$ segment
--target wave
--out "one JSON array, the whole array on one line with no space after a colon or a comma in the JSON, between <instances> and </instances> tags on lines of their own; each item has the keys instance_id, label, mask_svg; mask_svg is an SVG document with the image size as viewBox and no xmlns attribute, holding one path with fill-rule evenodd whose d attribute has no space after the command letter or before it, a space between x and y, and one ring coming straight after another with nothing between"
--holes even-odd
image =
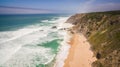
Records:
<instances>
[{"instance_id":1,"label":"wave","mask_svg":"<svg viewBox=\"0 0 120 67\"><path fill-rule=\"evenodd\" d=\"M40 47L34 47L36 48L32 47L27 47L27 46L22 48L15 54L7 61L5 62L7 63L3 64L3 66L8 67L10 66L15 67L28 67L26 66L32 67L30 66L34 67L41 64L46 64L50 62L48 61L51 61L55 55L56 54L51 53L52 49L48 48Z\"/></svg>"},{"instance_id":2,"label":"wave","mask_svg":"<svg viewBox=\"0 0 120 67\"><path fill-rule=\"evenodd\" d=\"M49 22L49 20L43 20L40 22Z\"/></svg>"},{"instance_id":3,"label":"wave","mask_svg":"<svg viewBox=\"0 0 120 67\"><path fill-rule=\"evenodd\" d=\"M21 29L13 32L12 30L12 32L8 32L9 34L9 35L13 36L11 38L5 39L2 41L0 43L4 43L9 41L14 40L23 36L27 35L36 31L40 30L42 28L32 29L28 29L30 28L26 29L28 28L24 29ZM6 33L7 33L7 32L3 32ZM1 36L2 36L2 35L1 34ZM3 38L4 38L4 37L3 36Z\"/></svg>"},{"instance_id":4,"label":"wave","mask_svg":"<svg viewBox=\"0 0 120 67\"><path fill-rule=\"evenodd\" d=\"M0 63L3 63L10 59L13 54L14 54L21 49L23 45L30 44L35 44L40 42L39 39L47 36L48 33L47 32L39 33L41 32L37 30L39 30L39 27L38 29L34 29L30 30L29 29L25 29L21 31L22 30L18 31L12 33L15 34L16 32L16 36L15 36L12 38L5 40L3 44L3 42L1 43L0 44L0 48L1 46L0 51L0 53L1 57L0 55L1 61ZM27 31L28 32L23 32L23 31ZM18 33L19 32L21 33ZM23 33L25 34L22 34ZM41 35L43 36L40 36Z\"/></svg>"},{"instance_id":5,"label":"wave","mask_svg":"<svg viewBox=\"0 0 120 67\"><path fill-rule=\"evenodd\" d=\"M45 64L50 63L55 56L55 54L51 53L52 51L53 50L49 48L45 48L41 46L37 46L37 44L41 44L41 43L55 39L54 34L50 34L53 32L57 32L58 33L59 29L53 29L50 27L54 26L58 26L58 28L59 28L58 24L66 21L67 17L59 17L59 18L55 20L51 20L50 22L47 22L48 24L51 23L50 25L46 25L45 23L41 24L32 25L25 27L24 28L13 31L8 31L0 32L0 56L1 62L0 60L0 65L9 65L6 67L9 67L10 64L14 64L19 65L22 67L25 67L19 64L30 64L35 63L37 65L38 63ZM35 61L36 58L40 59L39 57L43 58L42 59L38 61ZM60 36L58 35L63 34L61 33L57 35ZM33 46L36 46L34 49ZM33 60L34 60L34 62L30 61ZM22 62L26 62L27 63L22 63ZM17 61L21 61L21 63L19 62ZM43 60L48 59L45 61ZM30 46L32 47L27 47ZM42 51L43 50L45 51ZM21 60L22 59L24 60Z\"/></svg>"},{"instance_id":6,"label":"wave","mask_svg":"<svg viewBox=\"0 0 120 67\"><path fill-rule=\"evenodd\" d=\"M60 31L59 34L63 36L63 40L64 39L62 43L61 41L61 45L60 50L56 58L56 62L54 66L55 67L63 67L64 66L64 62L68 55L70 46L68 43L69 42L71 37L66 30L62 30L64 31ZM66 23L60 23L59 26L59 28L69 28L73 26L73 25Z\"/></svg>"},{"instance_id":7,"label":"wave","mask_svg":"<svg viewBox=\"0 0 120 67\"><path fill-rule=\"evenodd\" d=\"M58 16L56 20L55 18L54 20L55 17L56 18L56 17L55 16L52 20L51 18L51 20L43 20L40 22L46 22L53 23L57 23L57 24L62 22L62 23L66 21L67 18L68 20L68 17L59 17Z\"/></svg>"}]
</instances>

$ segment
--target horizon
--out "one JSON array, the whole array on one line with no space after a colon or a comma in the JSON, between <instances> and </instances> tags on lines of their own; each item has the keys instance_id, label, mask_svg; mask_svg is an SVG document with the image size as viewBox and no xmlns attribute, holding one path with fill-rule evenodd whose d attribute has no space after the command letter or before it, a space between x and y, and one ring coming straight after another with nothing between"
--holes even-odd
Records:
<instances>
[{"instance_id":1,"label":"horizon","mask_svg":"<svg viewBox=\"0 0 120 67\"><path fill-rule=\"evenodd\" d=\"M0 3L0 14L50 14L50 13L52 14L59 13L59 14L64 13L73 14L78 13L82 13L97 12L112 11L116 10L120 10L120 1L118 0L104 0L106 1L102 0L101 1L93 0L73 0L75 1L71 0L60 0L62 1L54 0L50 0L52 1L46 0L10 0L12 1L8 0L1 0Z\"/></svg>"},{"instance_id":2,"label":"horizon","mask_svg":"<svg viewBox=\"0 0 120 67\"><path fill-rule=\"evenodd\" d=\"M95 11L90 12L86 12L76 13L21 13L23 14L17 13L15 13L11 14L13 13L9 14L1 14L0 12L0 15L48 15L46 14L54 15L52 14L59 15L71 15L80 14L89 13L93 13L106 12L111 12L120 11L120 10L108 10L104 11L97 11L93 12Z\"/></svg>"}]
</instances>

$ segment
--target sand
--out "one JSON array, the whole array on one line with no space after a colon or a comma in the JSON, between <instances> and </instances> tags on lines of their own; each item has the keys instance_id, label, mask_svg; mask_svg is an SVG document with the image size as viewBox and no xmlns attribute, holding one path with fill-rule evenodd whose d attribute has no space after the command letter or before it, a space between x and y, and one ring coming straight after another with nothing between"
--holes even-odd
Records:
<instances>
[{"instance_id":1,"label":"sand","mask_svg":"<svg viewBox=\"0 0 120 67\"><path fill-rule=\"evenodd\" d=\"M93 53L90 49L90 45L87 41L85 37L81 34L73 34L71 39L69 43L71 46L71 48L70 48L68 56L66 60L65 61L64 67L91 67L92 62L96 60L96 59L97 58L93 57Z\"/></svg>"}]
</instances>

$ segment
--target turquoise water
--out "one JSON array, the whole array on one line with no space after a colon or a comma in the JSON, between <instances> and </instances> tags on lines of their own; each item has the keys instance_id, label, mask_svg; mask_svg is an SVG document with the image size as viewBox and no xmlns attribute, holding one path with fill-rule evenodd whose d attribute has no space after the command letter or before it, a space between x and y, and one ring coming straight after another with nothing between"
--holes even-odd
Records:
<instances>
[{"instance_id":1,"label":"turquoise water","mask_svg":"<svg viewBox=\"0 0 120 67\"><path fill-rule=\"evenodd\" d=\"M0 15L0 31L11 30L12 28L12 30L17 28L18 29L24 27L28 25L40 23L42 23L39 21L44 20L50 20L54 19L54 20L59 18L57 17L63 17L68 15L53 14L30 14L32 15L27 14L25 15Z\"/></svg>"},{"instance_id":2,"label":"turquoise water","mask_svg":"<svg viewBox=\"0 0 120 67\"><path fill-rule=\"evenodd\" d=\"M60 44L63 40L63 36L59 33L61 32L60 30L56 28L51 28L54 26L58 26L58 24L64 22L67 18L68 15L52 14L40 14L38 15L0 15L0 67L53 67L53 66L55 62L55 58L59 50Z\"/></svg>"}]
</instances>

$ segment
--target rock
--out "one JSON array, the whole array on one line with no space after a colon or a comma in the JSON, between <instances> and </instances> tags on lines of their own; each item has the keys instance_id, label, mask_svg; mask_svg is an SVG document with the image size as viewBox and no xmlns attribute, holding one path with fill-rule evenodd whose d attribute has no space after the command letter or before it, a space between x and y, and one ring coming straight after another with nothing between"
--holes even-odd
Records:
<instances>
[{"instance_id":1,"label":"rock","mask_svg":"<svg viewBox=\"0 0 120 67\"><path fill-rule=\"evenodd\" d=\"M100 67L101 64L102 66L103 67L120 67L120 50L118 49L119 50L115 50L110 54L104 58L100 59L99 59L96 61L92 63L92 67Z\"/></svg>"},{"instance_id":2,"label":"rock","mask_svg":"<svg viewBox=\"0 0 120 67\"><path fill-rule=\"evenodd\" d=\"M101 54L98 52L97 51L96 58L99 59L101 58Z\"/></svg>"},{"instance_id":3,"label":"rock","mask_svg":"<svg viewBox=\"0 0 120 67\"><path fill-rule=\"evenodd\" d=\"M69 28L60 28L62 29L58 29L61 30L67 30Z\"/></svg>"},{"instance_id":4,"label":"rock","mask_svg":"<svg viewBox=\"0 0 120 67\"><path fill-rule=\"evenodd\" d=\"M92 67L103 67L101 63L98 61L96 61L92 63Z\"/></svg>"},{"instance_id":5,"label":"rock","mask_svg":"<svg viewBox=\"0 0 120 67\"><path fill-rule=\"evenodd\" d=\"M41 31L45 31L43 30L38 30Z\"/></svg>"},{"instance_id":6,"label":"rock","mask_svg":"<svg viewBox=\"0 0 120 67\"><path fill-rule=\"evenodd\" d=\"M57 28L57 26L53 26L52 28L55 29L53 28Z\"/></svg>"},{"instance_id":7,"label":"rock","mask_svg":"<svg viewBox=\"0 0 120 67\"><path fill-rule=\"evenodd\" d=\"M71 30L71 34L74 34L73 30L72 32Z\"/></svg>"},{"instance_id":8,"label":"rock","mask_svg":"<svg viewBox=\"0 0 120 67\"><path fill-rule=\"evenodd\" d=\"M78 14L71 16L66 22L66 23L70 23L74 25L72 28L74 28L68 31L72 33L74 33L72 34L79 32L77 33L82 33L87 38L91 45L91 48L94 53L94 57L95 55L97 59L97 61L95 61L92 65L92 67L120 67L120 50L118 50L120 47L120 10L118 11L101 12L89 13ZM104 33L101 34L102 31L105 31ZM64 28L61 30L65 30ZM104 30L108 30L106 31Z\"/></svg>"},{"instance_id":9,"label":"rock","mask_svg":"<svg viewBox=\"0 0 120 67\"><path fill-rule=\"evenodd\" d=\"M114 20L110 21L110 25L114 25L120 22L118 21L120 20L115 20L113 21Z\"/></svg>"}]
</instances>

